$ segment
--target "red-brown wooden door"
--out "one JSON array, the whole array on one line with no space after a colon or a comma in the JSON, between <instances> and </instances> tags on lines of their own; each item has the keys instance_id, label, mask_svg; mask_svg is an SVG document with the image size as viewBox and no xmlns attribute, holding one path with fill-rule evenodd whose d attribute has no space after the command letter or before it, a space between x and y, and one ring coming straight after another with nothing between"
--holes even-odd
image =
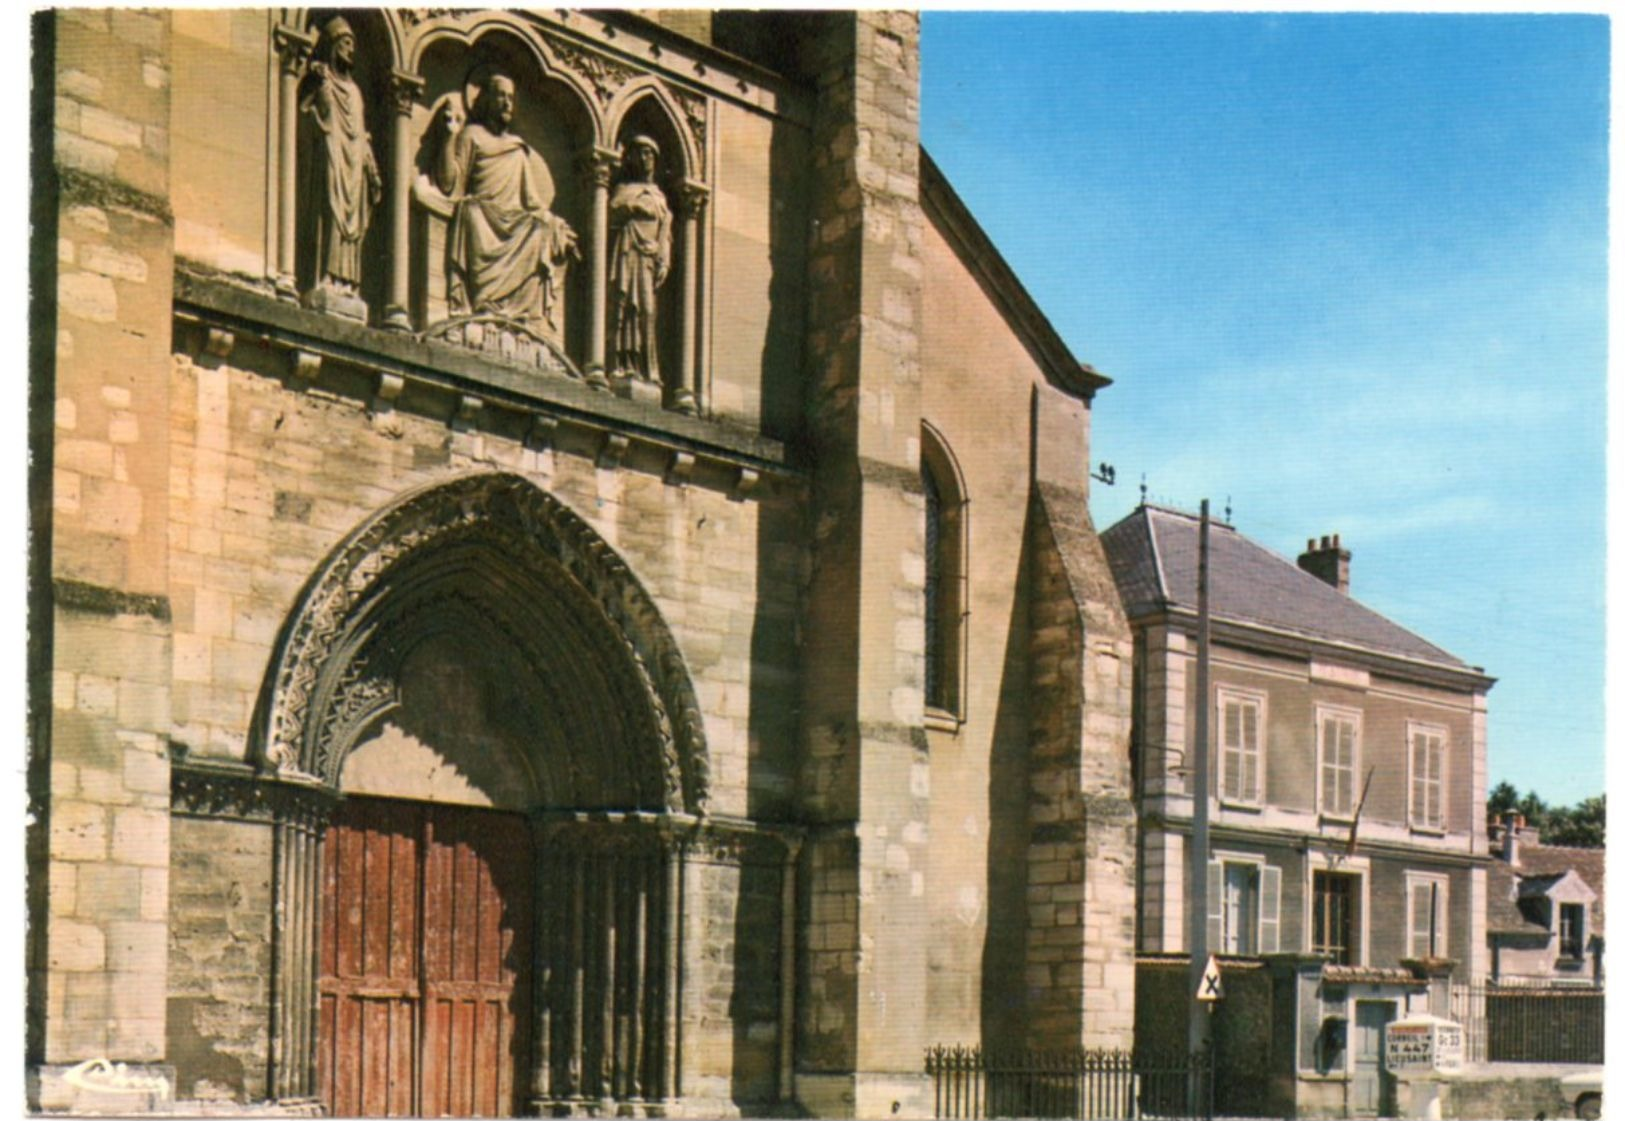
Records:
<instances>
[{"instance_id":1,"label":"red-brown wooden door","mask_svg":"<svg viewBox=\"0 0 1625 1121\"><path fill-rule=\"evenodd\" d=\"M506 1116L517 1111L524 1078L528 1033L531 875L529 829L519 817L487 811L350 797L335 816L324 846L318 1081L322 1101L331 1116Z\"/></svg>"}]
</instances>

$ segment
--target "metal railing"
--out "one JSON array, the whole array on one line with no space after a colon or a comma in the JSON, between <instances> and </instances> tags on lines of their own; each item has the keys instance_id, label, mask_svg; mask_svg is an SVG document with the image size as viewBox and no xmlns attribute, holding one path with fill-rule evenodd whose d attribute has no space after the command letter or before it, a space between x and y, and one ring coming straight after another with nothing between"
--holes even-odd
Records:
<instances>
[{"instance_id":1,"label":"metal railing","mask_svg":"<svg viewBox=\"0 0 1625 1121\"><path fill-rule=\"evenodd\" d=\"M1124 1051L1087 1050L1061 1051L986 1051L974 1046L938 1046L926 1051L926 1072L934 1081L934 1117L956 1119L1012 1117L1098 1119L1109 1121L1138 1118L1209 1119L1213 1117L1213 1070L1209 1053L1153 1057Z\"/></svg>"},{"instance_id":2,"label":"metal railing","mask_svg":"<svg viewBox=\"0 0 1625 1121\"><path fill-rule=\"evenodd\" d=\"M1602 1063L1604 1059L1604 993L1600 989L1522 984L1511 985L1478 982L1453 988L1451 996L1451 1017L1463 1024L1468 1062Z\"/></svg>"}]
</instances>

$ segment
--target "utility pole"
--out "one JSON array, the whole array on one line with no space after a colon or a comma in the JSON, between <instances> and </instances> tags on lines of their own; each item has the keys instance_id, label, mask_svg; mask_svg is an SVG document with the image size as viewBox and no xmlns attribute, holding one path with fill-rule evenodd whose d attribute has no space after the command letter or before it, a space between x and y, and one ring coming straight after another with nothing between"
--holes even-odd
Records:
<instances>
[{"instance_id":1,"label":"utility pole","mask_svg":"<svg viewBox=\"0 0 1625 1121\"><path fill-rule=\"evenodd\" d=\"M1203 1049L1209 1038L1210 1007L1195 999L1210 950L1207 944L1209 831L1209 676L1210 652L1209 569L1209 501L1204 498L1200 506L1197 648L1195 692L1196 696L1192 838L1189 848L1187 897L1189 901L1188 917L1190 964L1187 992L1190 996L1188 1031L1189 1049L1193 1054Z\"/></svg>"}]
</instances>

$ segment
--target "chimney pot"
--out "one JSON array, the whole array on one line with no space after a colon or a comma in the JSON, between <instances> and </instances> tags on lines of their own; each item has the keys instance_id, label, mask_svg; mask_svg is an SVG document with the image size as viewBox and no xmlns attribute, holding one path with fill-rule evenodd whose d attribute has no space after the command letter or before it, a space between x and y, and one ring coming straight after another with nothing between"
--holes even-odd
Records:
<instances>
[{"instance_id":1,"label":"chimney pot","mask_svg":"<svg viewBox=\"0 0 1625 1121\"><path fill-rule=\"evenodd\" d=\"M1306 551L1297 559L1299 567L1342 593L1347 594L1349 590L1349 570L1351 554L1341 546L1340 534L1319 536L1318 543L1314 537L1308 538Z\"/></svg>"}]
</instances>

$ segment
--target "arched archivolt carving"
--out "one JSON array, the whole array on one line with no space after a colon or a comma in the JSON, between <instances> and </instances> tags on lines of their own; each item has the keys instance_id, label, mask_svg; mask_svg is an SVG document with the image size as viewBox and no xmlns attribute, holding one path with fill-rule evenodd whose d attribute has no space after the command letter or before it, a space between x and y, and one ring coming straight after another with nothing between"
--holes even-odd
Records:
<instances>
[{"instance_id":1,"label":"arched archivolt carving","mask_svg":"<svg viewBox=\"0 0 1625 1121\"><path fill-rule=\"evenodd\" d=\"M639 115L646 119L651 111L659 115L670 135L676 142L676 150L662 153L675 180L704 178L703 146L704 100L695 95L681 102L658 78L645 76L631 81L617 93L609 108L606 134L621 143L629 123L636 127Z\"/></svg>"},{"instance_id":2,"label":"arched archivolt carving","mask_svg":"<svg viewBox=\"0 0 1625 1121\"><path fill-rule=\"evenodd\" d=\"M257 763L266 768L336 786L345 751L400 700L391 691L398 663L439 628L471 622L510 646L518 660L542 675L564 675L552 713L555 743L569 749L537 764L539 784L558 799L579 798L588 788L640 808L703 813L708 793L708 756L701 713L683 657L655 604L627 565L577 514L520 477L490 472L415 491L372 518L343 541L308 582L279 639L255 723Z\"/></svg>"}]
</instances>

